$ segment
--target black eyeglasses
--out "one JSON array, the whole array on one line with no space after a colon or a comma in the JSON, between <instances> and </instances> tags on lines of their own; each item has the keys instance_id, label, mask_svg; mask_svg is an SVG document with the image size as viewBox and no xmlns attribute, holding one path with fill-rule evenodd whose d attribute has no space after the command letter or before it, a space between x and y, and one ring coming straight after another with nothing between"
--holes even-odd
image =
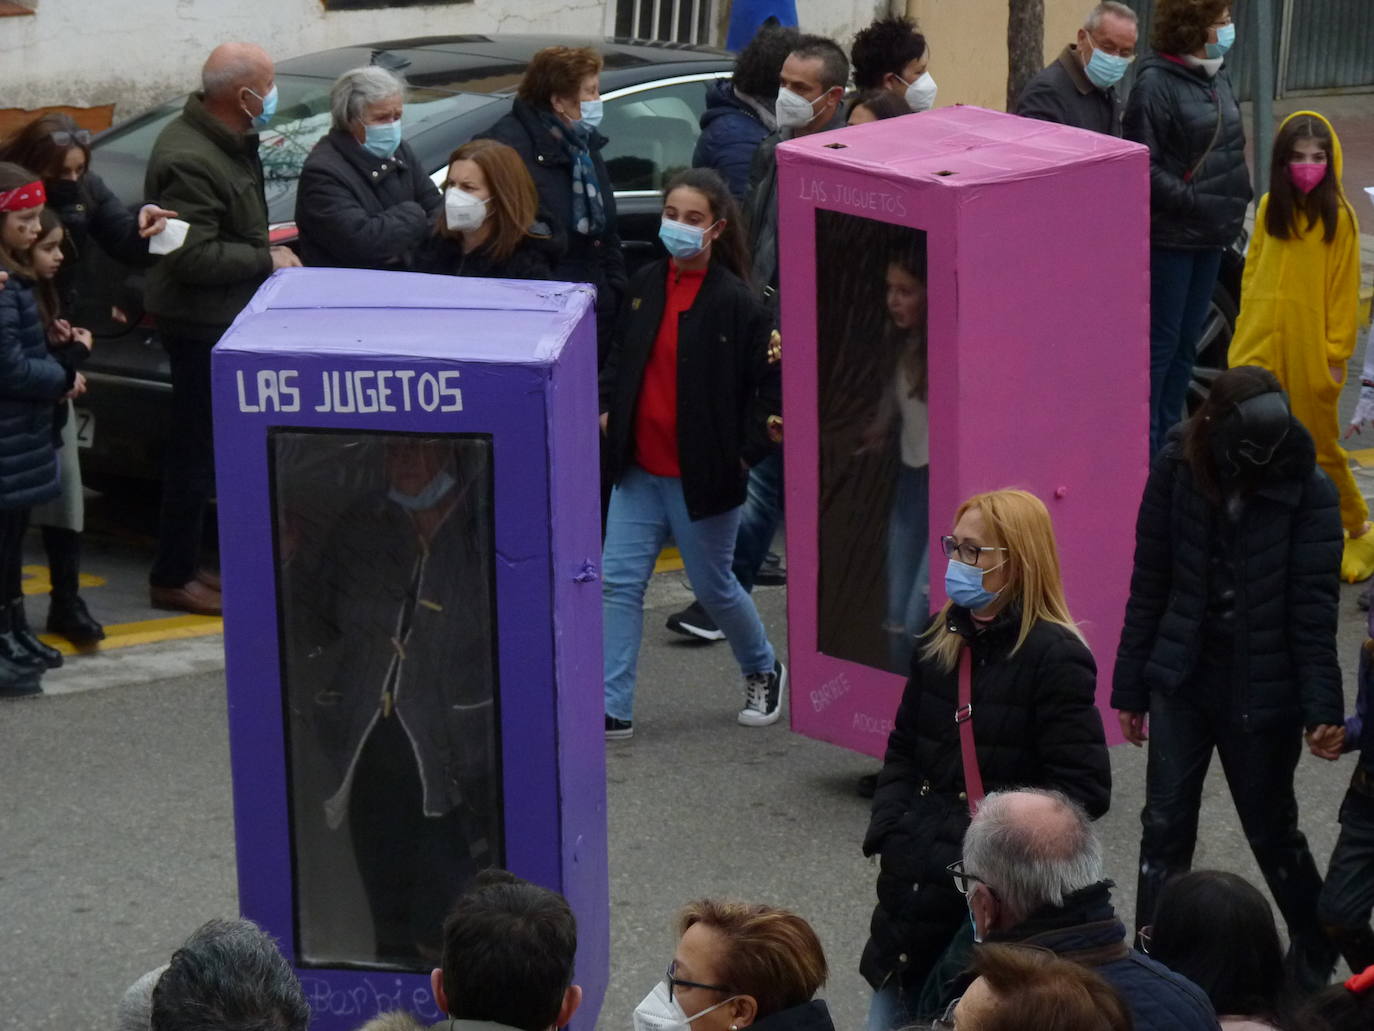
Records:
<instances>
[{"instance_id":1,"label":"black eyeglasses","mask_svg":"<svg viewBox=\"0 0 1374 1031\"><path fill-rule=\"evenodd\" d=\"M931 1031L955 1031L956 1026L955 1019L955 1011L962 997L960 996L951 1001L941 1016L931 1022Z\"/></svg>"},{"instance_id":2,"label":"black eyeglasses","mask_svg":"<svg viewBox=\"0 0 1374 1031\"><path fill-rule=\"evenodd\" d=\"M973 889L973 884L988 884L982 878L965 870L962 858L948 865L945 869L951 876L957 889L967 897Z\"/></svg>"},{"instance_id":3,"label":"black eyeglasses","mask_svg":"<svg viewBox=\"0 0 1374 1031\"><path fill-rule=\"evenodd\" d=\"M969 542L958 542L953 536L945 535L939 538L946 558L957 558L966 565L976 566L982 552L1007 551L1006 547L982 547Z\"/></svg>"},{"instance_id":4,"label":"black eyeglasses","mask_svg":"<svg viewBox=\"0 0 1374 1031\"><path fill-rule=\"evenodd\" d=\"M674 960L665 973L665 979L668 986L669 1000L673 1001L675 989L683 987L701 989L725 993L730 993L734 990L726 986L705 984L675 977L676 964Z\"/></svg>"},{"instance_id":5,"label":"black eyeglasses","mask_svg":"<svg viewBox=\"0 0 1374 1031\"><path fill-rule=\"evenodd\" d=\"M1147 925L1139 929L1137 933L1140 949L1144 953L1149 955L1151 946L1153 929L1152 925Z\"/></svg>"},{"instance_id":6,"label":"black eyeglasses","mask_svg":"<svg viewBox=\"0 0 1374 1031\"><path fill-rule=\"evenodd\" d=\"M50 138L58 147L69 147L73 145L89 145L92 139L92 134L89 130L78 129L73 131L62 130L54 131L49 134Z\"/></svg>"}]
</instances>

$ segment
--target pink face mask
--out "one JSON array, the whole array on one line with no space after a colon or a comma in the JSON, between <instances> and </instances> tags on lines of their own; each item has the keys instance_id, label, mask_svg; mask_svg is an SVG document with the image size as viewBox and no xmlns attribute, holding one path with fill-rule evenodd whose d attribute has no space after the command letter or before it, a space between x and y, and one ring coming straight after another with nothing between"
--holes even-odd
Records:
<instances>
[{"instance_id":1,"label":"pink face mask","mask_svg":"<svg viewBox=\"0 0 1374 1031\"><path fill-rule=\"evenodd\" d=\"M1294 185L1304 194L1310 193L1326 176L1328 165L1323 163L1290 162L1288 168L1290 177Z\"/></svg>"}]
</instances>

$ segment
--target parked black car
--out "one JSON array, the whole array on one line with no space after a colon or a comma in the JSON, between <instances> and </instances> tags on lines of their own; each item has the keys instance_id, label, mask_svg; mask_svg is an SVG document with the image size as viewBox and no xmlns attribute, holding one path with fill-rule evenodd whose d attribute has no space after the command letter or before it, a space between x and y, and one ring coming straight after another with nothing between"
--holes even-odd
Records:
<instances>
[{"instance_id":1,"label":"parked black car","mask_svg":"<svg viewBox=\"0 0 1374 1031\"><path fill-rule=\"evenodd\" d=\"M602 131L610 140L603 153L615 187L620 232L630 271L657 253L661 189L672 172L690 166L708 85L731 74L733 55L706 47L612 39L525 35L474 35L394 40L322 51L277 63L276 77L280 98L277 115L260 135L273 243L289 243L296 235L293 219L297 177L310 148L329 128L329 90L338 74L373 62L402 74L408 83L404 136L439 183L449 154L459 145L486 130L508 111L513 93L531 56L549 45L594 46L606 61L600 82L605 106ZM150 480L160 477L161 446L169 431L170 375L154 326L142 310L142 276L97 251L83 261L76 321L94 330L98 343L85 369L91 387L78 412L84 475L97 487L124 479ZM186 97L179 96L107 130L93 142L92 166L122 201L140 202L147 159L160 132L181 110ZM111 317L117 307L127 321Z\"/></svg>"}]
</instances>

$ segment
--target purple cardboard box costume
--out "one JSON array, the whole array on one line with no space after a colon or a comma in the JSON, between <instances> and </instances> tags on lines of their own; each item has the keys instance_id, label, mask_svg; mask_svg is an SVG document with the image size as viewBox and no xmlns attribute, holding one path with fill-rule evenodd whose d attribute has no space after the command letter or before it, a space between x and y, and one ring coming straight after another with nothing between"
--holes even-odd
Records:
<instances>
[{"instance_id":1,"label":"purple cardboard box costume","mask_svg":"<svg viewBox=\"0 0 1374 1031\"><path fill-rule=\"evenodd\" d=\"M453 897L480 867L499 866L565 894L579 919L577 977L587 996L576 1023L594 1024L608 978L609 930L602 705L594 315L588 288L344 270L294 270L271 277L218 345L214 357L214 393L230 726L241 910L278 937L301 977L320 1029L353 1028L380 1011L403 1007L429 1023L441 1018L426 976L438 960L440 924Z\"/></svg>"},{"instance_id":2,"label":"purple cardboard box costume","mask_svg":"<svg viewBox=\"0 0 1374 1031\"><path fill-rule=\"evenodd\" d=\"M1148 160L1144 147L1106 136L970 107L954 107L808 136L777 149L784 383L792 727L803 734L882 756L918 635L944 598L945 559L939 543L961 501L975 493L1012 486L1031 490L1050 507L1068 600L1099 664L1098 701L1110 736L1121 739L1108 710L1109 682L1129 586L1136 514L1147 469L1148 329Z\"/></svg>"}]
</instances>

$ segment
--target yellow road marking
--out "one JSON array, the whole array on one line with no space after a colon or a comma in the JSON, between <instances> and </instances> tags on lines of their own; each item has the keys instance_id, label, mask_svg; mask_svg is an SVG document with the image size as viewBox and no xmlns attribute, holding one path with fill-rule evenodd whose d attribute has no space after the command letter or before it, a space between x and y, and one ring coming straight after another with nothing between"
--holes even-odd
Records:
<instances>
[{"instance_id":1,"label":"yellow road marking","mask_svg":"<svg viewBox=\"0 0 1374 1031\"><path fill-rule=\"evenodd\" d=\"M22 584L24 596L47 593L51 590L49 571L47 567L39 565L27 565L22 568L23 579ZM105 586L107 582L106 578L83 573L79 575L79 587L90 588Z\"/></svg>"},{"instance_id":2,"label":"yellow road marking","mask_svg":"<svg viewBox=\"0 0 1374 1031\"><path fill-rule=\"evenodd\" d=\"M186 615L117 624L106 625L106 639L88 648L78 648L65 638L51 634L41 634L39 639L67 655L92 654L145 644L222 634L223 622L221 617L193 615Z\"/></svg>"},{"instance_id":3,"label":"yellow road marking","mask_svg":"<svg viewBox=\"0 0 1374 1031\"><path fill-rule=\"evenodd\" d=\"M1348 450L1347 454L1363 468L1374 468L1374 448L1368 448L1357 450Z\"/></svg>"},{"instance_id":4,"label":"yellow road marking","mask_svg":"<svg viewBox=\"0 0 1374 1031\"><path fill-rule=\"evenodd\" d=\"M676 547L671 546L663 549L654 567L654 573L679 571L684 568L680 553Z\"/></svg>"}]
</instances>

